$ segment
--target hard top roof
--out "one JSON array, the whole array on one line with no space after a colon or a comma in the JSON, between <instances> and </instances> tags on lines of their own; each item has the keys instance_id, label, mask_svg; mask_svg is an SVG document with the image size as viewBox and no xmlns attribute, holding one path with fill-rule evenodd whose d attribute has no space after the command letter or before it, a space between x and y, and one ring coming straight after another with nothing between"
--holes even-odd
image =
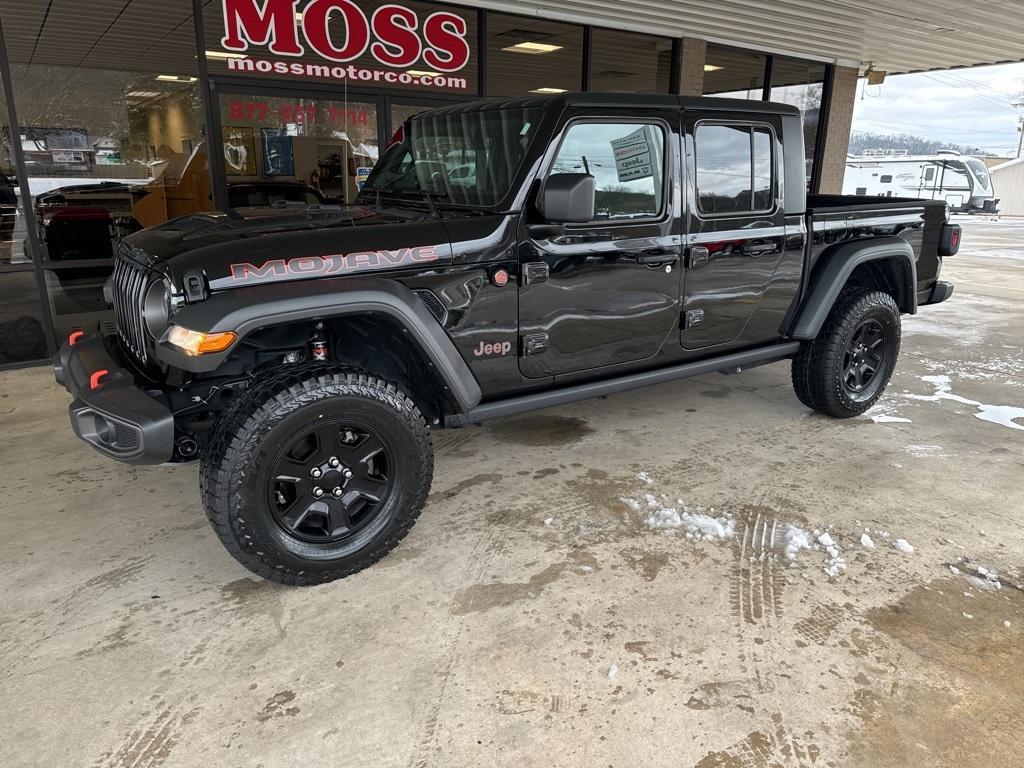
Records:
<instances>
[{"instance_id":1,"label":"hard top roof","mask_svg":"<svg viewBox=\"0 0 1024 768\"><path fill-rule=\"evenodd\" d=\"M522 97L487 99L462 103L436 109L430 112L437 114L537 107L547 110L561 110L567 108L621 109L693 109L736 112L750 112L798 116L800 112L796 106L776 102L712 97L690 97L666 94L605 92L568 92L552 95L531 95Z\"/></svg>"}]
</instances>

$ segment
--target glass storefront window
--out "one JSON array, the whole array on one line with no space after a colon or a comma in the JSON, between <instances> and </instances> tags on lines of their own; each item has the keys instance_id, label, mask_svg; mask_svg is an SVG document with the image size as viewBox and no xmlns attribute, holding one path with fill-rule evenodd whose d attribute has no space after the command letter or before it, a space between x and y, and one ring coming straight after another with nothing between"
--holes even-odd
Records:
<instances>
[{"instance_id":1,"label":"glass storefront window","mask_svg":"<svg viewBox=\"0 0 1024 768\"><path fill-rule=\"evenodd\" d=\"M826 72L826 64L776 56L773 63L770 101L787 103L798 107L801 111L803 119L806 155L806 177L809 185L812 177Z\"/></svg>"},{"instance_id":2,"label":"glass storefront window","mask_svg":"<svg viewBox=\"0 0 1024 768\"><path fill-rule=\"evenodd\" d=\"M20 140L24 150L35 215L33 223L41 241L42 256L58 338L78 327L93 330L112 319L103 297L103 286L112 269L110 262L121 239L134 232L183 215L213 208L198 85L192 74L117 71L45 65L12 66L20 122Z\"/></svg>"},{"instance_id":3,"label":"glass storefront window","mask_svg":"<svg viewBox=\"0 0 1024 768\"><path fill-rule=\"evenodd\" d=\"M304 98L256 97L229 94L222 97L221 112L224 137L223 149L227 173L229 199L233 208L256 204L352 202L369 172L379 159L377 107L371 103Z\"/></svg>"},{"instance_id":4,"label":"glass storefront window","mask_svg":"<svg viewBox=\"0 0 1024 768\"><path fill-rule=\"evenodd\" d=\"M12 134L6 121L7 109L4 94L0 91L0 366L40 361L47 357L47 341L42 318L43 308L31 255L24 247L26 232L24 218L19 207L19 194L11 148Z\"/></svg>"},{"instance_id":5,"label":"glass storefront window","mask_svg":"<svg viewBox=\"0 0 1024 768\"><path fill-rule=\"evenodd\" d=\"M475 9L403 0L386 5L368 0L330 7L320 3L311 8L309 0L297 3L287 0L264 0L265 17L254 3L220 0L206 4L205 18L207 59L212 76L233 75L279 83L289 80L316 84L325 87L354 87L386 90L397 89L417 92L473 95L479 93L477 54L477 14ZM266 29L271 29L273 42L269 44Z\"/></svg>"},{"instance_id":6,"label":"glass storefront window","mask_svg":"<svg viewBox=\"0 0 1024 768\"><path fill-rule=\"evenodd\" d=\"M670 90L672 59L672 39L598 28L593 28L592 35L590 90L598 91L653 92L666 93Z\"/></svg>"},{"instance_id":7,"label":"glass storefront window","mask_svg":"<svg viewBox=\"0 0 1024 768\"><path fill-rule=\"evenodd\" d=\"M735 98L761 100L763 96L767 63L767 55L715 44L708 44L704 69L704 95Z\"/></svg>"},{"instance_id":8,"label":"glass storefront window","mask_svg":"<svg viewBox=\"0 0 1024 768\"><path fill-rule=\"evenodd\" d=\"M547 94L580 90L582 86L583 48L584 36L582 27L527 17L498 14L487 14L487 93L488 97L519 96L529 93Z\"/></svg>"}]
</instances>

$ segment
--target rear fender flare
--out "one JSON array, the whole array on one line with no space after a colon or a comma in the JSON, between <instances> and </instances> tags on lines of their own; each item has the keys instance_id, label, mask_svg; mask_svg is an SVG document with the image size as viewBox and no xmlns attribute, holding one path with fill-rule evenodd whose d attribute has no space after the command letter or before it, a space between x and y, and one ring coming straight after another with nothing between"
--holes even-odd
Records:
<instances>
[{"instance_id":1,"label":"rear fender flare","mask_svg":"<svg viewBox=\"0 0 1024 768\"><path fill-rule=\"evenodd\" d=\"M865 241L844 243L823 254L811 275L806 295L786 334L791 338L799 340L812 340L818 336L838 296L858 267L871 262L895 261L903 268L898 270L901 295L897 297L902 311L909 314L917 314L917 272L915 255L910 243L898 237L883 237Z\"/></svg>"},{"instance_id":2,"label":"rear fender flare","mask_svg":"<svg viewBox=\"0 0 1024 768\"><path fill-rule=\"evenodd\" d=\"M239 338L232 347L221 353L194 357L183 354L163 340L157 344L156 355L164 364L194 373L210 373L216 371L247 336L260 329L297 321L336 318L356 314L376 313L391 318L409 333L412 340L438 372L461 413L469 411L481 401L482 393L477 381L452 341L424 303L416 294L397 281L368 278L345 277L246 287L216 294L206 301L185 307L174 314L172 323L203 333L234 332Z\"/></svg>"}]
</instances>

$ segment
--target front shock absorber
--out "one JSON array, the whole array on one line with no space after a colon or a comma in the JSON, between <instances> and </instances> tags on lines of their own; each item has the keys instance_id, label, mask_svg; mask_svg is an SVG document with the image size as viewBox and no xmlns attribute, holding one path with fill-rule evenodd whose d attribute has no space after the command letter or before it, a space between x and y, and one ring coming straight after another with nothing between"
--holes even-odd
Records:
<instances>
[{"instance_id":1,"label":"front shock absorber","mask_svg":"<svg viewBox=\"0 0 1024 768\"><path fill-rule=\"evenodd\" d=\"M329 343L323 323L317 323L314 333L309 342L309 356L311 360L318 362L326 362L329 358Z\"/></svg>"}]
</instances>

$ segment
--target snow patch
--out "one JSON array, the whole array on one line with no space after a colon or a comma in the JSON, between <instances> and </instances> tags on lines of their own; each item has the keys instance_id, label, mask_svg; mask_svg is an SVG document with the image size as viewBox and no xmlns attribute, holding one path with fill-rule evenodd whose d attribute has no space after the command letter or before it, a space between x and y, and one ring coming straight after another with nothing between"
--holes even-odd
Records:
<instances>
[{"instance_id":1,"label":"snow patch","mask_svg":"<svg viewBox=\"0 0 1024 768\"><path fill-rule=\"evenodd\" d=\"M785 549L785 555L790 561L795 560L799 552L803 550L811 550L814 546L812 537L808 532L796 526L788 524L784 535L786 544Z\"/></svg>"},{"instance_id":2,"label":"snow patch","mask_svg":"<svg viewBox=\"0 0 1024 768\"><path fill-rule=\"evenodd\" d=\"M608 670L607 674L608 680L614 680L618 675L619 671L619 667L613 663Z\"/></svg>"},{"instance_id":3,"label":"snow patch","mask_svg":"<svg viewBox=\"0 0 1024 768\"><path fill-rule=\"evenodd\" d=\"M894 411L893 406L887 403L879 402L863 415L871 419L875 424L888 423L912 423L911 419L905 418L897 415Z\"/></svg>"},{"instance_id":4,"label":"snow patch","mask_svg":"<svg viewBox=\"0 0 1024 768\"><path fill-rule=\"evenodd\" d=\"M908 445L905 450L909 454L918 458L926 458L930 457L937 458L946 458L945 449L939 445Z\"/></svg>"},{"instance_id":5,"label":"snow patch","mask_svg":"<svg viewBox=\"0 0 1024 768\"><path fill-rule=\"evenodd\" d=\"M736 531L734 520L727 516L715 516L713 508L707 513L701 508L691 509L678 499L676 505L671 505L665 495L659 497L651 493L644 493L641 498L625 497L621 499L632 511L646 515L646 525L653 530L667 530L684 529L687 539L704 540L723 540L732 538ZM654 483L645 472L637 477L649 485Z\"/></svg>"},{"instance_id":6,"label":"snow patch","mask_svg":"<svg viewBox=\"0 0 1024 768\"><path fill-rule=\"evenodd\" d=\"M904 539L897 539L893 545L895 549L905 554L913 554L915 550L913 546L909 542Z\"/></svg>"},{"instance_id":7,"label":"snow patch","mask_svg":"<svg viewBox=\"0 0 1024 768\"><path fill-rule=\"evenodd\" d=\"M876 546L873 540L868 533L864 533L861 537L861 546L866 549L874 550Z\"/></svg>"},{"instance_id":8,"label":"snow patch","mask_svg":"<svg viewBox=\"0 0 1024 768\"><path fill-rule=\"evenodd\" d=\"M903 396L909 399L930 402L939 402L943 400L947 400L977 408L979 410L973 415L978 419L1012 429L1024 430L1024 424L1016 422L1024 419L1024 408L1015 406L1003 405L992 405L962 397L953 393L949 376L944 375L922 376L921 380L932 385L934 389L933 395L925 395L907 394Z\"/></svg>"}]
</instances>

